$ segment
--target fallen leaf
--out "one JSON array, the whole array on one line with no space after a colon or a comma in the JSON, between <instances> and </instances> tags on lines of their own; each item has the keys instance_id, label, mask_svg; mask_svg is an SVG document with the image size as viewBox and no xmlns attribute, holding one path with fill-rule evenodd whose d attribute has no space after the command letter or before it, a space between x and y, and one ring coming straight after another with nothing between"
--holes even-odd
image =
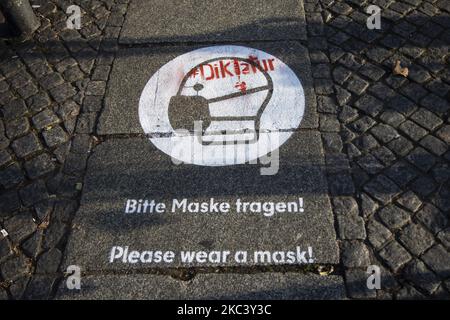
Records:
<instances>
[{"instance_id":1,"label":"fallen leaf","mask_svg":"<svg viewBox=\"0 0 450 320\"><path fill-rule=\"evenodd\" d=\"M317 270L318 270L319 275L324 276L326 276L330 274L334 271L334 268L331 266L318 266Z\"/></svg>"},{"instance_id":2,"label":"fallen leaf","mask_svg":"<svg viewBox=\"0 0 450 320\"><path fill-rule=\"evenodd\" d=\"M405 77L408 77L409 71L410 70L406 67L402 67L401 64L400 60L397 60L394 67L393 72L394 75L401 75Z\"/></svg>"}]
</instances>

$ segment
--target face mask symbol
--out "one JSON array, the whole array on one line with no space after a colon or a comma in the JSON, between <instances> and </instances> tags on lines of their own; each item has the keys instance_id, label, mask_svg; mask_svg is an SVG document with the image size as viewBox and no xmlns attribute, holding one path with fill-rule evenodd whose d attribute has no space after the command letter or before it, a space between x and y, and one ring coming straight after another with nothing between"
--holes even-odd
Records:
<instances>
[{"instance_id":1,"label":"face mask symbol","mask_svg":"<svg viewBox=\"0 0 450 320\"><path fill-rule=\"evenodd\" d=\"M221 144L232 141L236 143L258 143L260 131L260 118L273 93L273 82L267 71L268 65L264 62L264 67L258 62L253 59L230 57L224 57L205 61L190 70L183 79L176 95L171 97L169 104L168 113L171 126L175 129L184 129L195 135L202 145ZM216 79L196 79L194 71L202 70L207 69L214 70L212 65L220 65L222 68L226 61L228 66L231 62L235 67L233 75L225 79L220 79L218 66L216 68ZM248 71L246 74L241 74L237 64L246 66ZM197 126L201 121L201 131ZM241 77L246 81L240 81Z\"/></svg>"}]
</instances>

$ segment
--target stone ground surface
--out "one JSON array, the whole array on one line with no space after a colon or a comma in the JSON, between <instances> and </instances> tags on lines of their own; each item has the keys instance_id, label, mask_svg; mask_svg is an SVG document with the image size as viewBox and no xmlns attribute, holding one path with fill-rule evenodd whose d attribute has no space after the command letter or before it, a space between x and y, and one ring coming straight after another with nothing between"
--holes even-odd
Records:
<instances>
[{"instance_id":1,"label":"stone ground surface","mask_svg":"<svg viewBox=\"0 0 450 320\"><path fill-rule=\"evenodd\" d=\"M232 298L437 299L450 297L450 150L450 82L449 55L450 33L450 5L448 0L329 0L281 1L266 7L262 1L249 1L242 7L240 20L225 16L214 17L214 24L205 27L206 16L191 23L181 16L195 17L193 8L174 7L177 23L169 24L170 12L164 12L162 5L149 13L156 27L152 30L137 26L137 0L107 0L77 1L52 0L32 3L42 5L36 11L43 23L33 39L24 43L0 41L0 228L7 231L7 236L0 235L0 299L48 299L113 298L119 287L122 298ZM128 50L159 50L165 56L173 54L173 46L194 48L202 45L237 42L256 47L262 39L268 49L288 40L308 50L310 75L297 71L300 78L307 78L307 108L317 108L304 133L323 141L308 148L322 165L317 176L326 175L325 187L311 194L311 203L324 203L324 208L313 212L330 218L321 231L331 246L325 270L333 269L332 274L324 275L319 264L308 268L208 268L154 269L129 273L103 272L99 269L83 274L85 288L78 294L64 288L65 265L85 243L92 244L79 236L78 220L90 220L96 211L83 215L89 197L102 196L96 170L102 163L101 152L119 152L120 139L129 139L139 146L133 122L119 123L119 130L130 124L130 131L114 132L114 113L122 101L109 90L117 84L117 68L123 59L133 59ZM301 154L292 152L302 139L289 141L281 151L292 156L284 158L298 170L291 178L319 168L300 166ZM69 4L79 4L83 9L82 30L67 30L65 10ZM382 30L367 30L365 9L370 3L382 7ZM381 290L367 290L365 269L374 263L382 269ZM398 60L410 70L407 77L392 75L393 65ZM217 5L222 12L242 2L221 0ZM103 177L105 183L119 181L120 177ZM164 167L164 161L153 151L156 163ZM201 12L217 12L206 6ZM277 190L267 190L265 194L275 195ZM123 159L114 159L119 164Z\"/></svg>"}]
</instances>

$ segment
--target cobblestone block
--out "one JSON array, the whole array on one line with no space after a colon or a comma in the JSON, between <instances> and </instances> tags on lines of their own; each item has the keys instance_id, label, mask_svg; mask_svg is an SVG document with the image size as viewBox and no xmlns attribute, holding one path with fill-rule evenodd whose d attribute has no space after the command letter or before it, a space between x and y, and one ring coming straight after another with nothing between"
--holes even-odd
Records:
<instances>
[{"instance_id":1,"label":"cobblestone block","mask_svg":"<svg viewBox=\"0 0 450 320\"><path fill-rule=\"evenodd\" d=\"M54 98L56 102L61 103L72 97L76 94L76 90L69 84L68 83L64 83L50 90L50 95Z\"/></svg>"},{"instance_id":2,"label":"cobblestone block","mask_svg":"<svg viewBox=\"0 0 450 320\"><path fill-rule=\"evenodd\" d=\"M0 183L4 188L8 189L24 181L25 179L20 167L17 163L14 163L9 166L0 170Z\"/></svg>"},{"instance_id":3,"label":"cobblestone block","mask_svg":"<svg viewBox=\"0 0 450 320\"><path fill-rule=\"evenodd\" d=\"M414 113L411 117L411 119L423 127L429 130L433 130L434 129L443 123L443 121L437 116L431 112L422 108L419 109L419 110Z\"/></svg>"},{"instance_id":4,"label":"cobblestone block","mask_svg":"<svg viewBox=\"0 0 450 320\"><path fill-rule=\"evenodd\" d=\"M448 220L446 217L439 209L432 205L427 203L418 211L416 215L416 219L422 223L428 230L435 234L442 230L446 227Z\"/></svg>"},{"instance_id":5,"label":"cobblestone block","mask_svg":"<svg viewBox=\"0 0 450 320\"><path fill-rule=\"evenodd\" d=\"M39 141L39 140L34 133L30 133L25 136L20 138L19 138L12 143L12 147L14 151L17 156L22 158L30 155L42 149L42 147Z\"/></svg>"},{"instance_id":6,"label":"cobblestone block","mask_svg":"<svg viewBox=\"0 0 450 320\"><path fill-rule=\"evenodd\" d=\"M372 246L376 249L378 249L382 247L387 241L391 239L392 235L392 234L389 229L388 229L374 219L372 219L374 218L370 219L367 225L367 237Z\"/></svg>"},{"instance_id":7,"label":"cobblestone block","mask_svg":"<svg viewBox=\"0 0 450 320\"><path fill-rule=\"evenodd\" d=\"M364 190L371 196L379 201L384 204L391 202L392 198L401 192L401 189L393 182L384 175L378 175L368 183L364 186Z\"/></svg>"},{"instance_id":8,"label":"cobblestone block","mask_svg":"<svg viewBox=\"0 0 450 320\"><path fill-rule=\"evenodd\" d=\"M435 245L425 253L422 257L422 259L425 263L432 270L442 279L448 278L450 275L450 270L448 267L450 264L450 254L443 246L439 245Z\"/></svg>"},{"instance_id":9,"label":"cobblestone block","mask_svg":"<svg viewBox=\"0 0 450 320\"><path fill-rule=\"evenodd\" d=\"M386 226L392 230L395 230L400 228L408 222L411 218L410 214L406 211L393 204L391 204L379 210L378 214L381 220Z\"/></svg>"},{"instance_id":10,"label":"cobblestone block","mask_svg":"<svg viewBox=\"0 0 450 320\"><path fill-rule=\"evenodd\" d=\"M387 148L383 146L372 151L372 153L377 159L383 163L385 167L390 165L394 162L396 161L396 156Z\"/></svg>"},{"instance_id":11,"label":"cobblestone block","mask_svg":"<svg viewBox=\"0 0 450 320\"><path fill-rule=\"evenodd\" d=\"M420 147L416 147L406 158L407 160L414 165L420 169L425 172L432 168L436 162L436 161L435 157L424 149Z\"/></svg>"},{"instance_id":12,"label":"cobblestone block","mask_svg":"<svg viewBox=\"0 0 450 320\"><path fill-rule=\"evenodd\" d=\"M35 127L39 130L40 130L46 127L51 126L59 122L59 120L55 113L49 109L44 109L44 110L34 116L33 116L32 120Z\"/></svg>"},{"instance_id":13,"label":"cobblestone block","mask_svg":"<svg viewBox=\"0 0 450 320\"><path fill-rule=\"evenodd\" d=\"M415 285L420 288L424 290L429 294L433 293L439 286L440 282L434 273L428 269L422 261L415 259L409 263L405 268L405 277Z\"/></svg>"},{"instance_id":14,"label":"cobblestone block","mask_svg":"<svg viewBox=\"0 0 450 320\"><path fill-rule=\"evenodd\" d=\"M399 239L404 246L412 253L417 256L418 256L431 246L434 242L433 236L424 229L417 224L412 223L407 225L404 229L401 230L400 234Z\"/></svg>"},{"instance_id":15,"label":"cobblestone block","mask_svg":"<svg viewBox=\"0 0 450 320\"><path fill-rule=\"evenodd\" d=\"M407 191L396 200L396 202L405 208L406 208L412 212L416 212L418 210L422 203L417 195L416 195L411 191Z\"/></svg>"},{"instance_id":16,"label":"cobblestone block","mask_svg":"<svg viewBox=\"0 0 450 320\"><path fill-rule=\"evenodd\" d=\"M27 103L31 111L34 113L38 112L49 106L51 102L49 97L48 96L45 92L41 92L27 99Z\"/></svg>"},{"instance_id":17,"label":"cobblestone block","mask_svg":"<svg viewBox=\"0 0 450 320\"><path fill-rule=\"evenodd\" d=\"M439 156L443 155L444 153L448 151L448 145L444 142L433 136L429 135L421 139L420 143L424 148L430 151L436 155Z\"/></svg>"},{"instance_id":18,"label":"cobblestone block","mask_svg":"<svg viewBox=\"0 0 450 320\"><path fill-rule=\"evenodd\" d=\"M69 137L67 133L58 125L57 125L53 127L52 127L48 130L43 130L42 134L46 143L48 147L52 148L64 143L68 141Z\"/></svg>"},{"instance_id":19,"label":"cobblestone block","mask_svg":"<svg viewBox=\"0 0 450 320\"><path fill-rule=\"evenodd\" d=\"M362 193L360 197L361 209L362 216L366 218L372 215L378 208L378 204L366 194L364 193Z\"/></svg>"},{"instance_id":20,"label":"cobblestone block","mask_svg":"<svg viewBox=\"0 0 450 320\"><path fill-rule=\"evenodd\" d=\"M25 169L28 175L31 179L35 179L51 172L55 169L55 166L51 158L48 154L44 153L26 162L25 163Z\"/></svg>"},{"instance_id":21,"label":"cobblestone block","mask_svg":"<svg viewBox=\"0 0 450 320\"><path fill-rule=\"evenodd\" d=\"M376 98L369 95L363 95L359 100L355 102L354 106L365 113L373 117L375 117L382 109L382 101L381 101Z\"/></svg>"},{"instance_id":22,"label":"cobblestone block","mask_svg":"<svg viewBox=\"0 0 450 320\"><path fill-rule=\"evenodd\" d=\"M413 148L413 144L405 138L401 136L398 138L393 140L387 144L388 148L396 154L400 156L404 156L408 154Z\"/></svg>"},{"instance_id":23,"label":"cobblestone block","mask_svg":"<svg viewBox=\"0 0 450 320\"><path fill-rule=\"evenodd\" d=\"M415 111L417 107L414 102L413 102L405 97L400 95L397 95L391 99L387 102L387 106L392 109L404 115L404 116L408 116Z\"/></svg>"},{"instance_id":24,"label":"cobblestone block","mask_svg":"<svg viewBox=\"0 0 450 320\"><path fill-rule=\"evenodd\" d=\"M392 241L381 250L379 251L379 255L388 266L395 272L396 272L406 263L411 260L411 256L397 241Z\"/></svg>"},{"instance_id":25,"label":"cobblestone block","mask_svg":"<svg viewBox=\"0 0 450 320\"><path fill-rule=\"evenodd\" d=\"M14 99L9 102L4 106L2 110L4 118L7 120L13 119L21 117L25 115L27 115L28 111L24 101L21 99Z\"/></svg>"},{"instance_id":26,"label":"cobblestone block","mask_svg":"<svg viewBox=\"0 0 450 320\"><path fill-rule=\"evenodd\" d=\"M361 95L367 88L369 86L368 82L355 75L352 75L350 79L348 81L346 87L349 91L357 95Z\"/></svg>"},{"instance_id":27,"label":"cobblestone block","mask_svg":"<svg viewBox=\"0 0 450 320\"><path fill-rule=\"evenodd\" d=\"M32 183L26 186L19 190L19 194L22 202L25 206L29 206L48 198L48 195L47 190L45 184L42 180L37 180Z\"/></svg>"},{"instance_id":28,"label":"cobblestone block","mask_svg":"<svg viewBox=\"0 0 450 320\"><path fill-rule=\"evenodd\" d=\"M367 279L368 275L365 270L357 269L346 269L345 272L345 281L349 296L355 299L367 299L376 298L376 290L371 290L367 288Z\"/></svg>"},{"instance_id":29,"label":"cobblestone block","mask_svg":"<svg viewBox=\"0 0 450 320\"><path fill-rule=\"evenodd\" d=\"M17 244L21 242L24 238L30 235L36 230L36 226L33 221L31 213L28 211L23 211L25 212L16 213L4 222L4 227L7 231L11 240Z\"/></svg>"},{"instance_id":30,"label":"cobblestone block","mask_svg":"<svg viewBox=\"0 0 450 320\"><path fill-rule=\"evenodd\" d=\"M355 268L359 267L366 268L371 264L369 252L366 246L362 242L358 241L344 241L342 244L342 260L344 264L347 268Z\"/></svg>"},{"instance_id":31,"label":"cobblestone block","mask_svg":"<svg viewBox=\"0 0 450 320\"><path fill-rule=\"evenodd\" d=\"M405 161L402 160L396 163L386 170L386 175L395 182L395 183L401 187L405 186L411 181L418 176L418 173L416 169L415 169Z\"/></svg>"}]
</instances>

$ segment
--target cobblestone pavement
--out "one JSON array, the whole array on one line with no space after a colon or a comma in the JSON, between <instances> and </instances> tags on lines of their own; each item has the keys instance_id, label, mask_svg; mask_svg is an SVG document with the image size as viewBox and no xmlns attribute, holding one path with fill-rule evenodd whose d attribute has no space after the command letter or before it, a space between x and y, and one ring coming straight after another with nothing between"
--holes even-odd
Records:
<instances>
[{"instance_id":1,"label":"cobblestone pavement","mask_svg":"<svg viewBox=\"0 0 450 320\"><path fill-rule=\"evenodd\" d=\"M319 125L326 154L329 190L332 201L341 256L341 268L349 298L403 299L408 298L450 298L450 150L450 93L449 45L450 41L450 4L448 0L370 0L304 0L309 38L304 44L309 50L320 116ZM6 237L0 236L0 299L52 298L63 274L60 266L73 216L78 207L87 162L91 149L103 139L96 136L97 117L103 106L108 77L118 46L117 41L127 10L128 0L53 0L32 2L42 6L37 9L42 25L32 40L22 44L6 41L0 43L0 227L9 233ZM82 30L66 30L66 6L77 3L84 9ZM382 30L367 31L365 8L369 3L382 7ZM366 290L366 267L373 263L382 267L382 290ZM391 74L396 60L409 69L408 78Z\"/></svg>"}]
</instances>

